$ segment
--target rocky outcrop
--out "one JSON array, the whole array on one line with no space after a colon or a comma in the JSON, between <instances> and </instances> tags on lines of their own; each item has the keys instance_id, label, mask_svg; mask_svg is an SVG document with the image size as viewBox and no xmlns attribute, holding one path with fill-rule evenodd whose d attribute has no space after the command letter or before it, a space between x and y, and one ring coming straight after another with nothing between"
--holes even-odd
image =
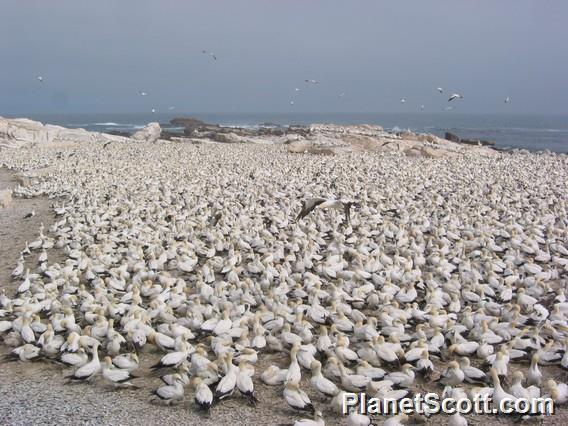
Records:
<instances>
[{"instance_id":1,"label":"rocky outcrop","mask_svg":"<svg viewBox=\"0 0 568 426\"><path fill-rule=\"evenodd\" d=\"M314 124L307 127L303 135L307 142L290 144L289 151L294 152L320 153L324 147L334 153L354 151L381 152L405 155L409 157L441 158L450 157L475 150L481 154L494 154L485 147L469 147L429 134L421 134L408 131L397 133L386 132L381 126L367 125L344 126L329 124Z\"/></svg>"},{"instance_id":2,"label":"rocky outcrop","mask_svg":"<svg viewBox=\"0 0 568 426\"><path fill-rule=\"evenodd\" d=\"M450 141L458 143L460 142L460 138L456 135L450 132L446 132L445 135L445 139Z\"/></svg>"},{"instance_id":3,"label":"rocky outcrop","mask_svg":"<svg viewBox=\"0 0 568 426\"><path fill-rule=\"evenodd\" d=\"M288 152L294 153L326 155L334 155L353 151L350 146L333 146L320 144L316 144L306 140L302 141L298 141L292 142L288 145Z\"/></svg>"},{"instance_id":4,"label":"rocky outcrop","mask_svg":"<svg viewBox=\"0 0 568 426\"><path fill-rule=\"evenodd\" d=\"M131 136L131 139L143 142L150 143L154 143L159 140L161 133L161 128L158 122L151 122L143 128L136 132Z\"/></svg>"},{"instance_id":5,"label":"rocky outcrop","mask_svg":"<svg viewBox=\"0 0 568 426\"><path fill-rule=\"evenodd\" d=\"M456 155L455 154L455 153L451 151L446 151L425 146L423 146L420 150L422 156L429 158L439 158Z\"/></svg>"},{"instance_id":6,"label":"rocky outcrop","mask_svg":"<svg viewBox=\"0 0 568 426\"><path fill-rule=\"evenodd\" d=\"M492 141L475 139L464 139L450 132L446 132L445 135L445 139L454 142L468 145L487 146L494 146L496 142Z\"/></svg>"},{"instance_id":7,"label":"rocky outcrop","mask_svg":"<svg viewBox=\"0 0 568 426\"><path fill-rule=\"evenodd\" d=\"M170 119L170 124L177 127L184 127L184 134L187 136L195 136L196 132L214 132L218 131L222 128L215 124L209 124L200 120L189 117L177 117L171 120Z\"/></svg>"},{"instance_id":8,"label":"rocky outcrop","mask_svg":"<svg viewBox=\"0 0 568 426\"><path fill-rule=\"evenodd\" d=\"M216 141L218 142L227 143L245 143L249 141L245 138L233 132L228 132L230 133L215 133L212 138Z\"/></svg>"},{"instance_id":9,"label":"rocky outcrop","mask_svg":"<svg viewBox=\"0 0 568 426\"><path fill-rule=\"evenodd\" d=\"M408 157L422 157L423 155L423 154L420 149L411 148L405 151L405 155Z\"/></svg>"},{"instance_id":10,"label":"rocky outcrop","mask_svg":"<svg viewBox=\"0 0 568 426\"><path fill-rule=\"evenodd\" d=\"M383 127L376 125L347 125L325 124L320 124L316 123L310 125L308 128L310 133L331 134L356 135L376 137L377 136L385 133Z\"/></svg>"},{"instance_id":11,"label":"rocky outcrop","mask_svg":"<svg viewBox=\"0 0 568 426\"><path fill-rule=\"evenodd\" d=\"M454 142L429 134L420 134L407 131L396 133L386 131L379 125L353 125L313 124L309 126L296 126L252 129L248 128L223 127L212 125L190 118L177 118L170 122L175 125L183 125L186 130L186 138L180 138L174 134L166 135L167 139L175 142L208 143L225 143L286 144L290 152L332 155L348 152L382 152L411 157L442 158L470 152L489 155L497 153L477 142L470 144L466 141ZM24 144L43 144L68 143L122 141L139 141L147 143L154 143L161 140L162 130L158 123L150 123L129 138L101 133L89 132L82 129L68 129L58 126L47 125L27 119L0 119L0 146L20 146ZM447 136L456 139L456 135Z\"/></svg>"},{"instance_id":12,"label":"rocky outcrop","mask_svg":"<svg viewBox=\"0 0 568 426\"><path fill-rule=\"evenodd\" d=\"M95 132L90 132L83 129L71 129L55 125L43 124L39 122L23 118L11 119L0 117L0 147L9 148L18 148L27 145L42 144L59 145L69 143L123 141L127 141L129 139L116 136Z\"/></svg>"}]
</instances>

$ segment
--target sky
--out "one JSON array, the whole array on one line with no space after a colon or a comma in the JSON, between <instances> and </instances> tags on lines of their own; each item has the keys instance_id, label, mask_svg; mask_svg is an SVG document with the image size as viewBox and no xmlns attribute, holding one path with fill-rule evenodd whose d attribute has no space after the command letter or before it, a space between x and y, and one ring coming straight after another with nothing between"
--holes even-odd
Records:
<instances>
[{"instance_id":1,"label":"sky","mask_svg":"<svg viewBox=\"0 0 568 426\"><path fill-rule=\"evenodd\" d=\"M293 0L279 1L257 0L164 0L106 0L88 1L66 0L0 0L3 21L0 27L0 115L36 113L147 112L154 108L161 112L174 105L179 112L416 112L422 104L425 111L439 111L448 105L446 94L461 93L465 98L451 102L456 110L466 113L515 113L568 114L568 24L568 2L564 0L426 0ZM319 80L318 84L304 83L305 78ZM214 52L218 60L201 52ZM438 94L437 87L445 89L444 95Z\"/></svg>"}]
</instances>

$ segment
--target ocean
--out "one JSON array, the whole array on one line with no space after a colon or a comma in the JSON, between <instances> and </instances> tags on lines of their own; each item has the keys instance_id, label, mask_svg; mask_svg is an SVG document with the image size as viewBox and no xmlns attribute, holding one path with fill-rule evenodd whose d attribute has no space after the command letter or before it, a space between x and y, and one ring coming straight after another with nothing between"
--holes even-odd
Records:
<instances>
[{"instance_id":1,"label":"ocean","mask_svg":"<svg viewBox=\"0 0 568 426\"><path fill-rule=\"evenodd\" d=\"M432 133L442 137L447 131L457 134L460 138L491 140L496 142L496 147L506 149L525 149L533 151L546 150L564 153L568 152L568 116L486 114L465 114L453 112L428 113L424 112L418 113L185 113L173 111L167 113L105 114L35 114L28 117L46 123L56 124L68 127L80 127L89 130L106 132L110 131L133 132L151 121L157 121L171 131L183 131L168 124L173 117L191 117L223 126L255 127L268 123L283 126L294 124L326 123L347 124L378 124L389 130L409 130L417 132Z\"/></svg>"}]
</instances>

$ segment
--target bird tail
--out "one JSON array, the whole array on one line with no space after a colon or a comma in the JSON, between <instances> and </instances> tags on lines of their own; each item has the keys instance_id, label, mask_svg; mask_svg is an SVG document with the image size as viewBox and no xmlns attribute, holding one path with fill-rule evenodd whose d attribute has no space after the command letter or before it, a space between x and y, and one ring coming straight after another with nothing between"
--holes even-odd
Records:
<instances>
[{"instance_id":1,"label":"bird tail","mask_svg":"<svg viewBox=\"0 0 568 426\"><path fill-rule=\"evenodd\" d=\"M246 397L246 398L249 405L254 406L259 402L253 392L248 392L243 395Z\"/></svg>"}]
</instances>

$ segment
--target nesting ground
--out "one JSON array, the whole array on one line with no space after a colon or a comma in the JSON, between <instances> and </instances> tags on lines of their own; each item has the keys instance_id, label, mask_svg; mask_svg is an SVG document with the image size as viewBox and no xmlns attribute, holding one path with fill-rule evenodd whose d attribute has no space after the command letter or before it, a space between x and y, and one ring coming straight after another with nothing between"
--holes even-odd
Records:
<instances>
[{"instance_id":1,"label":"nesting ground","mask_svg":"<svg viewBox=\"0 0 568 426\"><path fill-rule=\"evenodd\" d=\"M25 244L37 239L43 223L45 237L60 243L48 251L47 267L59 271L66 261L83 287L92 291L69 254L77 251L94 266L107 250L103 264L114 271L124 265L132 272L171 247L177 247L176 257L170 258L156 271L186 282L187 295L200 294L202 281L217 289L217 298L234 304L263 303L276 313L300 303L311 305L313 293L322 290L336 299L335 303L320 297L333 318L344 299L338 295L342 289L353 299L362 300L359 311L369 317L383 318L414 307L425 313L442 321L446 340L457 339L450 324L463 324L470 315L480 323L486 315L498 330L511 314L499 299L504 277L516 275L511 303L516 303L520 287L553 310L554 297L563 295L567 275L559 245L567 249L568 165L567 156L505 153L486 157L476 153L444 159L414 158L382 153L352 153L335 156L290 154L283 146L114 143L104 149L100 143L1 151L0 164L14 170L0 169L0 188L16 188L15 171L49 170L29 186L20 189L11 206L0 214L0 284L11 299L21 281L9 277ZM99 377L89 384L66 384L63 376L73 372L49 361L3 364L0 373L0 410L5 424L74 424L81 422L112 424L227 424L239 425L292 423L299 418L282 398L282 386L266 386L258 378L271 363L286 368L290 360L286 352L260 351L254 382L259 403L252 409L238 393L212 408L210 416L197 414L188 388L183 403L165 408L149 403L150 392L160 386L160 379L148 370L164 354L149 344L142 350L137 389L115 390ZM566 329L522 305L511 329L519 331L536 323L540 337L562 355ZM317 210L297 224L293 222L301 207L301 200L313 196L348 198L359 203L351 211L351 224L346 226L342 212ZM303 370L302 385L329 425L345 423L309 385L309 371ZM541 367L544 376L564 383L567 377L557 365ZM357 288L370 281L379 302L367 307L368 294L359 293ZM461 303L454 313L442 294L453 287ZM442 392L442 387L417 379L411 390ZM562 424L567 418L563 410L553 418L544 419L544 424ZM476 417L470 422L509 423L505 418ZM124 278L124 290L108 290L111 296L131 291L132 281ZM414 340L415 324L406 322L401 329ZM26 266L35 271L38 251L26 258ZM64 216L54 217L52 203L68 208ZM87 326L78 305L73 307L78 325ZM437 377L445 368L447 362L433 358ZM511 363L510 371L528 369L528 362ZM193 271L181 271L178 264L196 262ZM552 257L546 262L534 261L541 250ZM174 317L190 317L184 308L172 310ZM352 332L344 332L352 337L352 348L360 348ZM394 334L392 321L382 334ZM28 220L22 217L33 209L37 214ZM435 417L427 420L430 425L447 418ZM460 336L474 341L469 329ZM13 349L0 345L2 355ZM258 261L267 269L258 273ZM276 310L275 299L284 305ZM221 212L216 225L211 222Z\"/></svg>"}]
</instances>

